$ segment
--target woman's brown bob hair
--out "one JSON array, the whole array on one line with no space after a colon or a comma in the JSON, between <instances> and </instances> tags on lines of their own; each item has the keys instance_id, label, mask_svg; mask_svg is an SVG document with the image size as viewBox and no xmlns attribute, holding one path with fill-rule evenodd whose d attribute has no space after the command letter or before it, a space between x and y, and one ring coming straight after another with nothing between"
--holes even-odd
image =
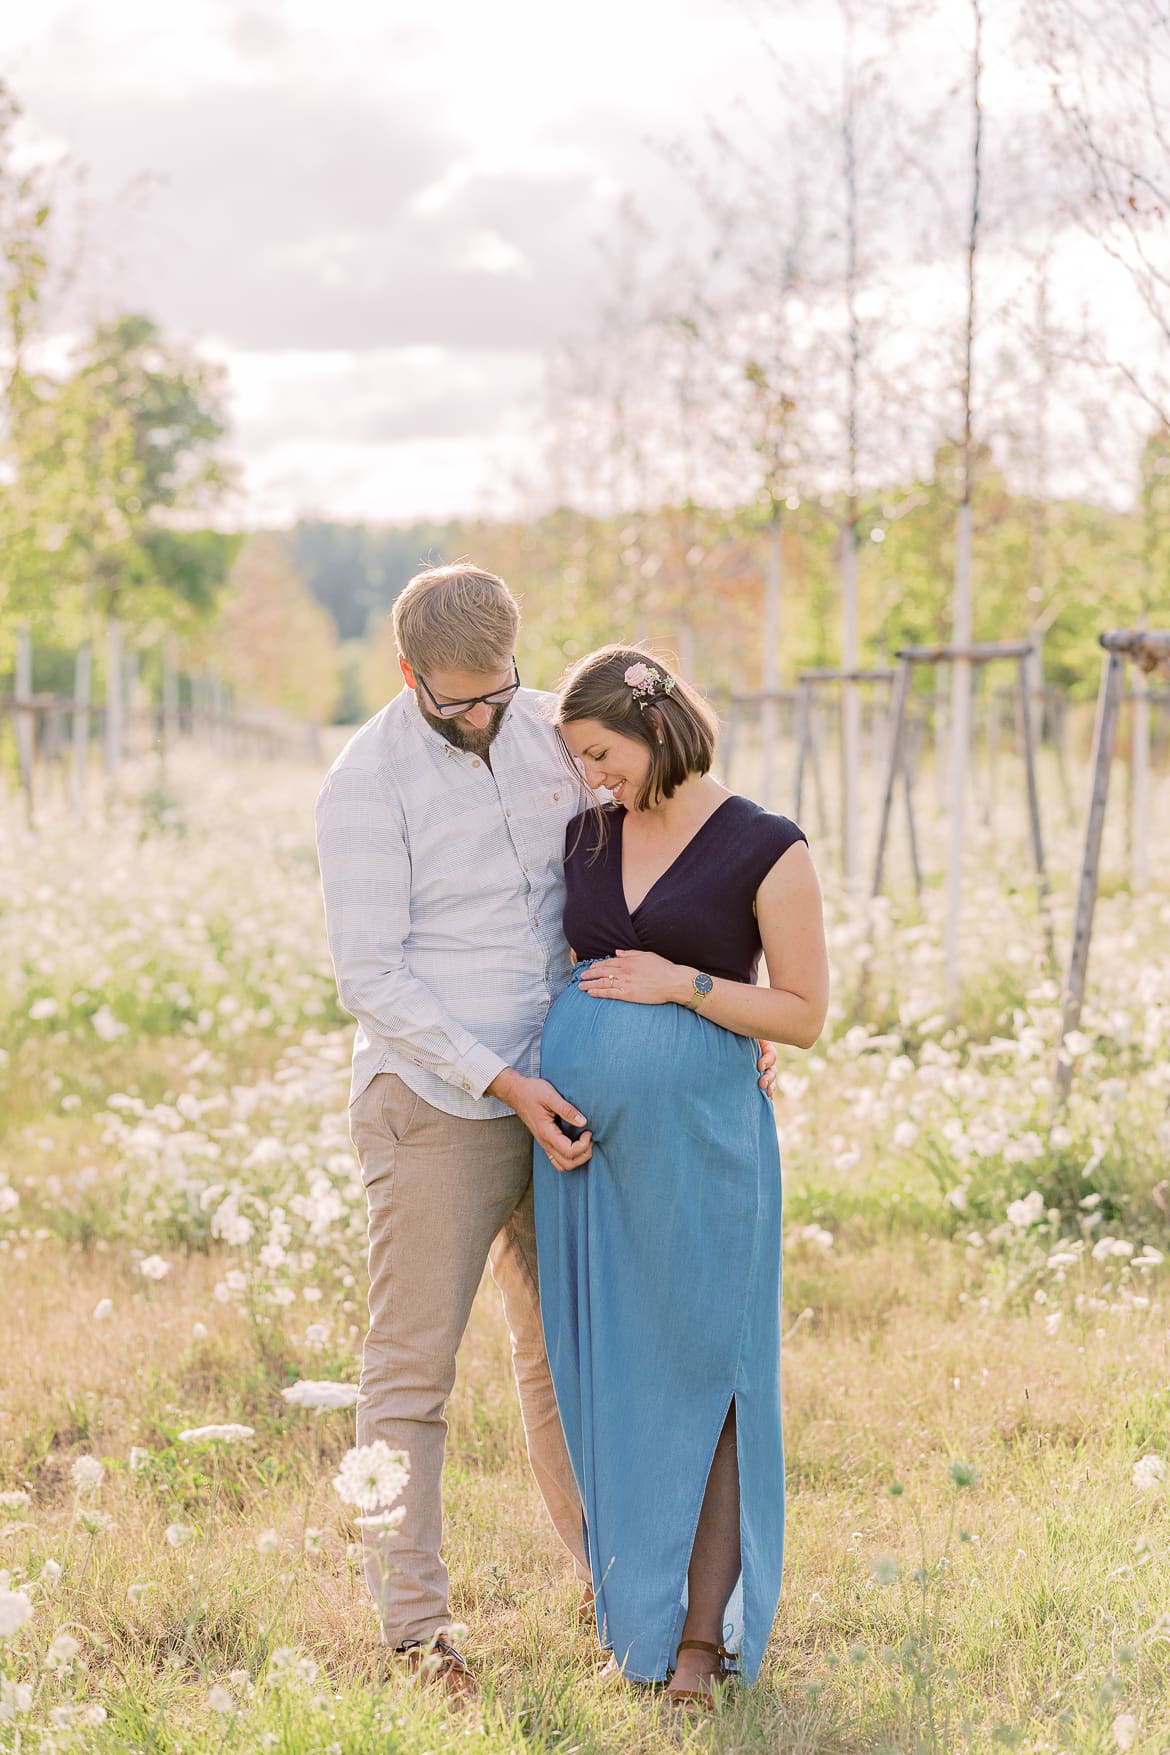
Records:
<instances>
[{"instance_id":1,"label":"woman's brown bob hair","mask_svg":"<svg viewBox=\"0 0 1170 1755\"><path fill-rule=\"evenodd\" d=\"M637 696L625 681L625 673L632 665L650 665L668 682L674 674L651 654L633 646L610 644L582 657L565 675L559 687L555 721L556 727L591 719L646 746L651 762L648 777L634 804L636 809L646 809L672 796L679 785L692 774L706 774L713 764L719 721L705 701L681 679L674 675L671 691Z\"/></svg>"}]
</instances>

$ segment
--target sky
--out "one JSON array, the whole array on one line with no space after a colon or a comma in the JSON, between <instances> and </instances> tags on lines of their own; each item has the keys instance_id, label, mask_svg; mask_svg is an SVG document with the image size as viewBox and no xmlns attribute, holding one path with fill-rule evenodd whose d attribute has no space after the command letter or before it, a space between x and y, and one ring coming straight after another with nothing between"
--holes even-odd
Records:
<instances>
[{"instance_id":1,"label":"sky","mask_svg":"<svg viewBox=\"0 0 1170 1755\"><path fill-rule=\"evenodd\" d=\"M235 449L244 466L249 521L282 520L301 512L389 519L503 506L530 454L532 420L541 407L548 349L594 322L597 249L623 188L671 176L647 141L678 126L721 65L732 80L737 47L722 6L698 0L682 16L670 0L591 0L589 14L517 0L490 8L452 0L440 8L414 0L234 4L229 0L104 0L98 5L0 0L0 64L24 108L26 138L86 168L87 245L83 292L90 309L137 306L229 367Z\"/></svg>"},{"instance_id":2,"label":"sky","mask_svg":"<svg viewBox=\"0 0 1170 1755\"><path fill-rule=\"evenodd\" d=\"M601 257L628 191L666 234L687 232L691 195L663 147L697 142L748 93L766 112L777 69L764 65L756 20L765 0L591 0L588 9L510 0L488 7L466 0L170 0L0 1L0 70L24 107L24 150L83 173L84 269L60 322L62 347L93 316L135 307L228 368L233 448L245 485L233 513L244 524L282 523L310 515L383 520L516 510L536 473L550 354L597 329L605 288ZM785 77L830 83L836 51L832 8L791 0L778 42ZM1003 55L995 79L999 115L1026 119L1038 94ZM963 0L944 0L937 66L904 64L900 76L940 80Z\"/></svg>"}]
</instances>

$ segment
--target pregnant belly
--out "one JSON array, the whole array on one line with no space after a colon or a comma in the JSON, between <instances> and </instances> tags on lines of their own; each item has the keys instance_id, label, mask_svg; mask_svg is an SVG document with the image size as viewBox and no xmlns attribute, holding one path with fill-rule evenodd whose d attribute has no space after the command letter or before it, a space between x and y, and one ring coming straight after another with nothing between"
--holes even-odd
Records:
<instances>
[{"instance_id":1,"label":"pregnant belly","mask_svg":"<svg viewBox=\"0 0 1170 1755\"><path fill-rule=\"evenodd\" d=\"M590 996L573 980L549 1011L541 1044L541 1074L584 1113L598 1145L609 1135L633 1126L640 1134L659 1126L706 1131L716 1113L727 1123L737 1112L754 1123L760 1095L756 1088L754 1040L732 1034L678 1005L640 1005Z\"/></svg>"}]
</instances>

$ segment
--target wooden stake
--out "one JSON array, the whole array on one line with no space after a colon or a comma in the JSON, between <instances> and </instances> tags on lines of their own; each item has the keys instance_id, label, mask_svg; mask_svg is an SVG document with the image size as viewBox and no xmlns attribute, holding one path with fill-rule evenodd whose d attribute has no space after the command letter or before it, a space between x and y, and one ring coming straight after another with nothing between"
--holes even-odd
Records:
<instances>
[{"instance_id":1,"label":"wooden stake","mask_svg":"<svg viewBox=\"0 0 1170 1755\"><path fill-rule=\"evenodd\" d=\"M84 814L88 759L92 686L93 649L90 641L85 641L79 648L75 656L74 690L72 724L72 796L74 808L80 815Z\"/></svg>"},{"instance_id":2,"label":"wooden stake","mask_svg":"<svg viewBox=\"0 0 1170 1755\"><path fill-rule=\"evenodd\" d=\"M896 783L903 766L903 742L905 734L906 714L911 674L911 662L903 659L899 666L891 713L891 730L871 893L874 898L880 895L891 811Z\"/></svg>"},{"instance_id":3,"label":"wooden stake","mask_svg":"<svg viewBox=\"0 0 1170 1755\"><path fill-rule=\"evenodd\" d=\"M1066 1107L1072 1076L1072 1059L1063 1048L1064 1039L1078 1027L1082 1012L1094 909L1098 890L1100 857L1111 767L1122 688L1125 659L1121 651L1109 649L1100 684L1094 740L1091 790L1061 1024L1061 1045L1055 1071L1053 1109L1056 1114Z\"/></svg>"}]
</instances>

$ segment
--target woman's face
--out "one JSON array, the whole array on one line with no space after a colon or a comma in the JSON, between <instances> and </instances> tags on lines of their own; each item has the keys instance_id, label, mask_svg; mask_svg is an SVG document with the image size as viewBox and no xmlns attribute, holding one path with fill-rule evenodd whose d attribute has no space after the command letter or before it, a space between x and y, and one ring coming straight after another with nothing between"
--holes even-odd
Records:
<instances>
[{"instance_id":1,"label":"woman's face","mask_svg":"<svg viewBox=\"0 0 1170 1755\"><path fill-rule=\"evenodd\" d=\"M606 727L595 719L586 719L560 724L559 730L571 755L581 764L587 784L594 789L600 786L609 790L615 802L628 804L630 809L647 781L651 767L651 753L641 742Z\"/></svg>"}]
</instances>

